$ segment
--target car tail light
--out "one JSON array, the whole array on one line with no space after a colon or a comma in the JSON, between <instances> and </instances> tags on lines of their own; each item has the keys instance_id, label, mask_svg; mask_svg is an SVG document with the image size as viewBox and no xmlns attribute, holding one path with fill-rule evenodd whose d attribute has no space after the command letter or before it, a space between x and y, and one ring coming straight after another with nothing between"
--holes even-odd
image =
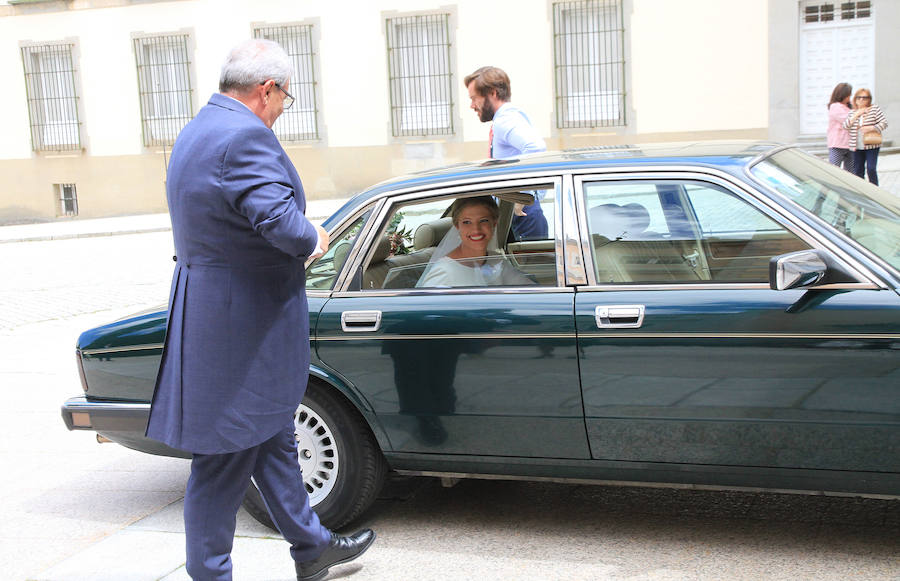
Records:
<instances>
[{"instance_id":1,"label":"car tail light","mask_svg":"<svg viewBox=\"0 0 900 581\"><path fill-rule=\"evenodd\" d=\"M76 349L76 359L78 370L79 375L82 386L84 392L88 392L88 386L85 375L83 365L82 354L80 350Z\"/></svg>"}]
</instances>

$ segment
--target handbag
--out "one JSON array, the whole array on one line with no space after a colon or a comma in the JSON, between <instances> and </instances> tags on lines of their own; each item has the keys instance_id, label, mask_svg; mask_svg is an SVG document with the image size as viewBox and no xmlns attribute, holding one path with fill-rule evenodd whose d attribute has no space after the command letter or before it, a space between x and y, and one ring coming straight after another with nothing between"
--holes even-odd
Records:
<instances>
[{"instance_id":1,"label":"handbag","mask_svg":"<svg viewBox=\"0 0 900 581\"><path fill-rule=\"evenodd\" d=\"M871 131L863 134L863 144L866 146L876 145L880 146L882 143L882 134L878 131Z\"/></svg>"}]
</instances>

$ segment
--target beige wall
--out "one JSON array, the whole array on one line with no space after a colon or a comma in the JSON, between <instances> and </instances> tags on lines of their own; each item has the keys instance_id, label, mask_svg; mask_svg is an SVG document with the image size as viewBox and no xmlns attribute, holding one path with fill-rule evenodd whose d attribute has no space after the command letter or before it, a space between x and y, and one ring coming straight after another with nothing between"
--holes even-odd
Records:
<instances>
[{"instance_id":1,"label":"beige wall","mask_svg":"<svg viewBox=\"0 0 900 581\"><path fill-rule=\"evenodd\" d=\"M763 128L767 126L768 16L765 2L724 2L720 0L697 0L673 2L669 0L633 0L631 52L632 94L637 133L688 132Z\"/></svg>"},{"instance_id":2,"label":"beige wall","mask_svg":"<svg viewBox=\"0 0 900 581\"><path fill-rule=\"evenodd\" d=\"M527 112L551 148L711 138L766 138L768 129L768 0L743 1L736 16L734 3L715 0L625 0L627 126L601 129L559 130L554 123L552 0L434 0L353 0L348 2L275 0L176 0L134 3L124 0L69 0L29 6L0 5L0 73L9 83L0 96L5 128L0 134L0 221L55 218L54 183L77 183L80 218L165 210L165 152L143 148L132 39L135 34L189 32L192 38L195 112L216 89L220 64L230 45L250 35L251 25L306 22L316 25L322 140L309 144L284 144L302 176L309 198L344 196L399 174L486 156L488 125L479 122L470 108L462 78L477 67L492 63L507 70L513 82L513 101ZM423 12L451 13L452 65L455 78L455 135L429 139L398 139L391 136L384 18ZM83 151L64 156L32 153L20 50L22 41L47 42L75 38Z\"/></svg>"}]
</instances>

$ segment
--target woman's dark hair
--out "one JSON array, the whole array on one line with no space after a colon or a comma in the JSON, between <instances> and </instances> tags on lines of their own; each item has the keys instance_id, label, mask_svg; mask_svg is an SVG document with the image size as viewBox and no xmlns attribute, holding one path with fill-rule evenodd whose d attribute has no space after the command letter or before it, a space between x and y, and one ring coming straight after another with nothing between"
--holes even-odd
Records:
<instances>
[{"instance_id":1,"label":"woman's dark hair","mask_svg":"<svg viewBox=\"0 0 900 581\"><path fill-rule=\"evenodd\" d=\"M489 210L495 223L499 218L499 209L497 204L493 197L489 196L479 196L475 197L463 198L455 200L451 207L451 212L452 222L454 226L458 226L458 219L461 212L464 208L473 205L482 205Z\"/></svg>"},{"instance_id":2,"label":"woman's dark hair","mask_svg":"<svg viewBox=\"0 0 900 581\"><path fill-rule=\"evenodd\" d=\"M842 102L852 94L852 87L849 83L842 82L835 86L828 104L828 108L832 104L839 102Z\"/></svg>"}]
</instances>

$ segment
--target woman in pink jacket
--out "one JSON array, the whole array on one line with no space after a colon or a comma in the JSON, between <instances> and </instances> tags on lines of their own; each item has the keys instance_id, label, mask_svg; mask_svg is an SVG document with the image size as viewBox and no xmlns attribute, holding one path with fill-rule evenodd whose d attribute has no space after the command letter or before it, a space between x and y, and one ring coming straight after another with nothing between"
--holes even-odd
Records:
<instances>
[{"instance_id":1,"label":"woman in pink jacket","mask_svg":"<svg viewBox=\"0 0 900 581\"><path fill-rule=\"evenodd\" d=\"M829 153L829 163L841 167L850 172L854 172L853 159L853 154L849 148L850 132L842 126L850 113L850 99L852 92L852 88L850 84L842 82L835 86L828 105L828 119L827 142Z\"/></svg>"}]
</instances>

